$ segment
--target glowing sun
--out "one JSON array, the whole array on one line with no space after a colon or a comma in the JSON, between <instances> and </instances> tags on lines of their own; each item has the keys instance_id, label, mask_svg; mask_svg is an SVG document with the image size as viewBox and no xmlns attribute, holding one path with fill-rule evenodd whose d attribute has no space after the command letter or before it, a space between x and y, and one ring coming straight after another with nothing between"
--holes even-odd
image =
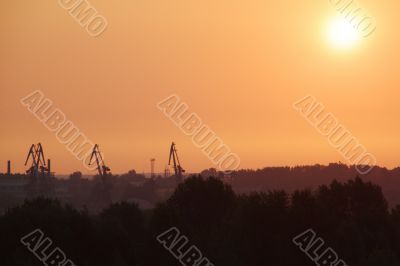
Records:
<instances>
[{"instance_id":1,"label":"glowing sun","mask_svg":"<svg viewBox=\"0 0 400 266\"><path fill-rule=\"evenodd\" d=\"M352 26L350 22L343 17L337 17L330 23L328 31L328 39L331 44L336 48L348 48L352 47L357 44L360 39L360 35L356 28Z\"/></svg>"}]
</instances>

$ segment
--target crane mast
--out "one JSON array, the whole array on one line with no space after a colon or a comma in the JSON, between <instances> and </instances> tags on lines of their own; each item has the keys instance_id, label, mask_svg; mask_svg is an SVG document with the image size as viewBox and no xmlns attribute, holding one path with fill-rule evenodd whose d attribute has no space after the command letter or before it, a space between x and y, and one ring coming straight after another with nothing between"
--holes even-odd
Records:
<instances>
[{"instance_id":1,"label":"crane mast","mask_svg":"<svg viewBox=\"0 0 400 266\"><path fill-rule=\"evenodd\" d=\"M27 163L31 160L31 164L29 168L26 172L30 178L30 182L26 187L28 195L35 197L39 195L52 195L53 191L52 190L52 181L51 183L52 177L50 167L50 158L46 164L43 148L40 142L37 144L32 144L29 150L27 157L25 161L25 166L29 164Z\"/></svg>"},{"instance_id":2,"label":"crane mast","mask_svg":"<svg viewBox=\"0 0 400 266\"><path fill-rule=\"evenodd\" d=\"M98 172L100 177L104 178L105 177L110 173L110 168L106 166L100 151L99 146L100 145L96 144L95 145L93 148L89 162L89 165L93 165L92 164L94 160L96 163Z\"/></svg>"},{"instance_id":3,"label":"crane mast","mask_svg":"<svg viewBox=\"0 0 400 266\"><path fill-rule=\"evenodd\" d=\"M40 142L37 144L32 144L30 148L25 162L25 166L27 165L30 158L31 158L32 164L31 162L31 166L26 172L32 177L37 177L39 174L39 172L43 174L46 172L50 171L46 164L44 156L43 148Z\"/></svg>"},{"instance_id":4,"label":"crane mast","mask_svg":"<svg viewBox=\"0 0 400 266\"><path fill-rule=\"evenodd\" d=\"M96 182L96 184L93 192L94 196L97 200L97 207L101 209L109 205L112 201L111 193L112 185L111 177L110 168L106 166L101 152L98 144L95 144L92 151L89 162L89 165L96 163L99 179L100 182Z\"/></svg>"},{"instance_id":5,"label":"crane mast","mask_svg":"<svg viewBox=\"0 0 400 266\"><path fill-rule=\"evenodd\" d=\"M171 161L172 161L175 175L178 185L183 179L183 173L186 171L181 167L177 151L176 146L174 142L173 141L170 148L169 161L168 165L171 165Z\"/></svg>"}]
</instances>

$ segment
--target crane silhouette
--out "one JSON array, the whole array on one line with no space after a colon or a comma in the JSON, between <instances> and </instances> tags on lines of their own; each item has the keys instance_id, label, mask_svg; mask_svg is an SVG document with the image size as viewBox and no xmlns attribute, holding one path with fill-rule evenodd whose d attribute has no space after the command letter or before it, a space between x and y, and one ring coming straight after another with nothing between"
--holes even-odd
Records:
<instances>
[{"instance_id":1,"label":"crane silhouette","mask_svg":"<svg viewBox=\"0 0 400 266\"><path fill-rule=\"evenodd\" d=\"M45 171L49 171L49 169L46 165L42 144L40 143L36 144L32 144L30 148L25 162L25 166L27 165L30 158L32 162L30 168L25 172L28 174L32 177L37 177L39 174L39 172L44 173Z\"/></svg>"},{"instance_id":2,"label":"crane silhouette","mask_svg":"<svg viewBox=\"0 0 400 266\"><path fill-rule=\"evenodd\" d=\"M104 178L105 177L110 173L110 168L106 166L100 151L99 146L100 145L96 144L95 145L93 148L89 162L89 165L92 165L93 161L93 157L94 158L96 163L98 172L100 177Z\"/></svg>"},{"instance_id":3,"label":"crane silhouette","mask_svg":"<svg viewBox=\"0 0 400 266\"><path fill-rule=\"evenodd\" d=\"M173 166L176 180L178 184L183 181L183 173L186 171L181 167L177 151L176 146L174 142L173 141L170 148L169 161L168 165L171 165L171 161L173 162Z\"/></svg>"}]
</instances>

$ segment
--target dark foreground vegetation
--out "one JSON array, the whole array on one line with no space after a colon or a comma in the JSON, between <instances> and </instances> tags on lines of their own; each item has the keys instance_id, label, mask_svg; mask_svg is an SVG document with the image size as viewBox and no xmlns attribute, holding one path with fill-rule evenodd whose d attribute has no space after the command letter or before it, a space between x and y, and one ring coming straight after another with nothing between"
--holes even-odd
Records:
<instances>
[{"instance_id":1,"label":"dark foreground vegetation","mask_svg":"<svg viewBox=\"0 0 400 266\"><path fill-rule=\"evenodd\" d=\"M20 238L38 228L53 241L53 245L60 247L77 266L111 266L142 265L155 266L182 265L155 240L157 236L171 227L176 227L215 265L228 266L256 266L260 265L283 266L315 265L291 240L310 227L350 266L400 266L400 207L390 209L379 187L359 178L344 182L333 182L328 186L321 186L313 191L309 190L294 191L290 195L283 191L275 191L242 195L235 194L231 187L214 178L203 179L199 177L192 177L177 187L171 197L150 211L141 211L136 204L122 202L113 204L96 216L83 209L78 210L53 199L38 198L6 211L0 218L0 266L25 266L44 265L20 242Z\"/></svg>"},{"instance_id":2,"label":"dark foreground vegetation","mask_svg":"<svg viewBox=\"0 0 400 266\"><path fill-rule=\"evenodd\" d=\"M307 186L315 189L324 184L329 184L334 180L344 182L359 175L354 165L348 165L340 163L331 163L328 165L310 165L291 167L266 167L258 170L246 169L235 171L232 175L232 185L235 191L240 193L254 191L267 191L271 189L285 190L286 192L291 193L300 188ZM400 203L400 167L389 169L380 166L376 166L367 174L362 176L363 181L369 181L380 186L390 206L393 207Z\"/></svg>"}]
</instances>

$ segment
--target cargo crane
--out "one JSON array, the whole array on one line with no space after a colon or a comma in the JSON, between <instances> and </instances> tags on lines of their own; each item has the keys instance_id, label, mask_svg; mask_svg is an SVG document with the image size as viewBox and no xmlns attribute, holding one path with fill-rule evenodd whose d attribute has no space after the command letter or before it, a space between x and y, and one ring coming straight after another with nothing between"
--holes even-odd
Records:
<instances>
[{"instance_id":1,"label":"cargo crane","mask_svg":"<svg viewBox=\"0 0 400 266\"><path fill-rule=\"evenodd\" d=\"M46 171L50 176L50 168L46 166L46 162L45 162L43 149L41 143L36 144L38 145L32 144L29 151L25 162L25 167L31 157L32 161L31 167L25 172L28 174L32 177L38 177L39 173L40 172L43 176Z\"/></svg>"},{"instance_id":2,"label":"cargo crane","mask_svg":"<svg viewBox=\"0 0 400 266\"><path fill-rule=\"evenodd\" d=\"M105 165L104 161L99 148L98 144L95 144L95 146L93 148L91 156L89 161L89 165L92 165L93 159L94 158L97 165L97 168L99 175L103 180L104 182L104 178L110 174L110 168Z\"/></svg>"},{"instance_id":3,"label":"cargo crane","mask_svg":"<svg viewBox=\"0 0 400 266\"><path fill-rule=\"evenodd\" d=\"M28 197L46 196L52 196L53 190L52 177L50 167L50 159L46 166L45 158L42 145L39 143L37 144L32 144L29 150L25 163L26 166L31 158L32 162L30 168L26 172L30 178L30 182L26 185L27 192Z\"/></svg>"},{"instance_id":4,"label":"cargo crane","mask_svg":"<svg viewBox=\"0 0 400 266\"><path fill-rule=\"evenodd\" d=\"M110 168L106 166L101 151L100 153L99 145L95 144L93 148L89 162L89 166L90 165L95 162L97 166L99 182L96 182L95 186L93 190L93 196L96 200L96 206L99 210L104 208L109 205L112 201L111 193L112 187Z\"/></svg>"},{"instance_id":5,"label":"cargo crane","mask_svg":"<svg viewBox=\"0 0 400 266\"><path fill-rule=\"evenodd\" d=\"M171 165L171 159L172 159L175 176L176 180L178 184L183 180L183 175L181 174L185 172L185 170L181 167L177 151L176 146L174 142L172 142L170 149L169 161L168 165Z\"/></svg>"}]
</instances>

